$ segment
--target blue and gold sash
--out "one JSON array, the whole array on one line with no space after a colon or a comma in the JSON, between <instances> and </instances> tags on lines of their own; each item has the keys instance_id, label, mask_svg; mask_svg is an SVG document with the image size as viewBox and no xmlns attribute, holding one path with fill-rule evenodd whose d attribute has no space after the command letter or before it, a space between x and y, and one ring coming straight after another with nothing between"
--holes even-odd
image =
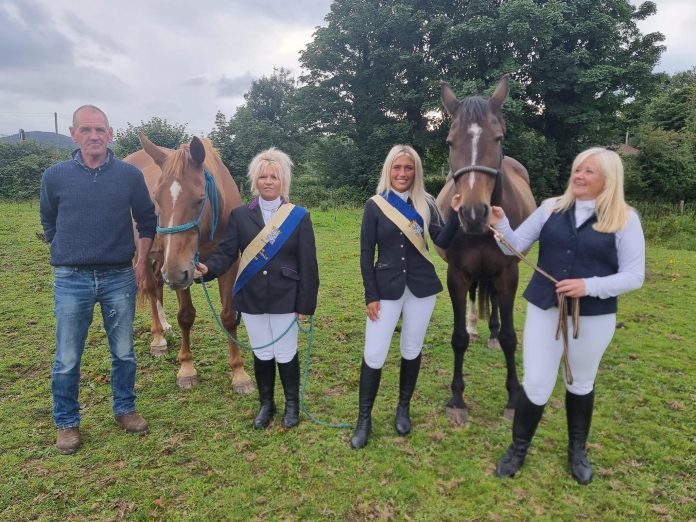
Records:
<instances>
[{"instance_id":1,"label":"blue and gold sash","mask_svg":"<svg viewBox=\"0 0 696 522\"><path fill-rule=\"evenodd\" d=\"M412 206L391 191L385 195L384 193L376 195L371 198L377 205L387 218L397 226L428 262L433 262L426 247L426 242L424 234L424 223L423 219Z\"/></svg>"},{"instance_id":2,"label":"blue and gold sash","mask_svg":"<svg viewBox=\"0 0 696 522\"><path fill-rule=\"evenodd\" d=\"M242 252L238 272L233 291L233 295L237 294L253 276L257 274L274 256L281 248L294 231L307 212L305 208L286 203L277 210L265 226Z\"/></svg>"}]
</instances>

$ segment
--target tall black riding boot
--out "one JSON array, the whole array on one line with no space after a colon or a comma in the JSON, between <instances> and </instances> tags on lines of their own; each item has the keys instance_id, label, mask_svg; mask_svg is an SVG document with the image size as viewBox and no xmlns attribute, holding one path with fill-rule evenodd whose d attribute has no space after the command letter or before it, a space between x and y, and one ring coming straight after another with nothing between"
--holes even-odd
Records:
<instances>
[{"instance_id":1,"label":"tall black riding boot","mask_svg":"<svg viewBox=\"0 0 696 522\"><path fill-rule=\"evenodd\" d=\"M497 464L496 474L500 477L512 477L524 463L530 444L544 411L545 405L540 406L531 402L527 396L523 388L521 388L517 399L513 422L512 435L512 443L508 448L506 453Z\"/></svg>"},{"instance_id":2,"label":"tall black riding boot","mask_svg":"<svg viewBox=\"0 0 696 522\"><path fill-rule=\"evenodd\" d=\"M566 409L568 428L569 445L568 446L568 457L571 469L572 475L578 483L585 485L591 482L593 474L591 465L587 458L586 445L592 419L594 396L594 390L585 395L576 395L566 390Z\"/></svg>"},{"instance_id":3,"label":"tall black riding boot","mask_svg":"<svg viewBox=\"0 0 696 522\"><path fill-rule=\"evenodd\" d=\"M260 360L254 353L254 367L255 377L258 389L260 402L260 408L253 424L255 429L263 429L267 427L276 411L274 399L274 390L276 370L275 369L275 360L273 359L266 361Z\"/></svg>"},{"instance_id":4,"label":"tall black riding boot","mask_svg":"<svg viewBox=\"0 0 696 522\"><path fill-rule=\"evenodd\" d=\"M350 444L352 448L357 449L364 447L367 443L371 428L371 413L374 402L380 383L382 370L370 368L363 358L361 369L359 391L359 412L356 427L351 438Z\"/></svg>"},{"instance_id":5,"label":"tall black riding boot","mask_svg":"<svg viewBox=\"0 0 696 522\"><path fill-rule=\"evenodd\" d=\"M409 360L401 357L399 395L399 399L396 411L395 426L397 433L402 436L407 435L411 431L410 408L410 403L416 384L419 373L421 362L421 353L415 359Z\"/></svg>"},{"instance_id":6,"label":"tall black riding boot","mask_svg":"<svg viewBox=\"0 0 696 522\"><path fill-rule=\"evenodd\" d=\"M284 363L278 363L278 368L285 395L285 406L283 424L284 428L291 428L295 426L299 423L300 406L299 400L300 369L298 356L297 352L291 361Z\"/></svg>"}]
</instances>

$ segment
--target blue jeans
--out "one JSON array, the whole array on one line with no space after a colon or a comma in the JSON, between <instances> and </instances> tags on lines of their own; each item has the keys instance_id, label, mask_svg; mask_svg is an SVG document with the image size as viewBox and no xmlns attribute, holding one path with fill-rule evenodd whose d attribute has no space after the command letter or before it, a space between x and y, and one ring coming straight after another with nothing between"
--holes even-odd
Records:
<instances>
[{"instance_id":1,"label":"blue jeans","mask_svg":"<svg viewBox=\"0 0 696 522\"><path fill-rule=\"evenodd\" d=\"M135 297L136 289L134 271L130 266L123 268L100 269L66 266L54 267L54 304L56 323L56 353L52 373L52 385L54 422L58 428L77 427L80 422L79 401L80 362L89 328L92 323L95 303L99 303L111 353L111 382L113 398L112 410L118 416L135 410L135 390L136 361L133 346L133 323L135 311Z\"/></svg>"}]
</instances>

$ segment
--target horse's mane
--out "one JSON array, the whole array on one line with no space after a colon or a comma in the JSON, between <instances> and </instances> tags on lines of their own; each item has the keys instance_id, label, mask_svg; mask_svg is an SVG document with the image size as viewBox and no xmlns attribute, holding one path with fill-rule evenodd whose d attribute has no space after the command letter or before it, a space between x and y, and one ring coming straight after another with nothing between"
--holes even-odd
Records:
<instances>
[{"instance_id":1,"label":"horse's mane","mask_svg":"<svg viewBox=\"0 0 696 522\"><path fill-rule=\"evenodd\" d=\"M461 101L459 109L465 119L473 121L480 122L490 113L492 113L502 121L502 113L499 111L492 111L489 103L489 99L481 96L470 96Z\"/></svg>"},{"instance_id":2,"label":"horse's mane","mask_svg":"<svg viewBox=\"0 0 696 522\"><path fill-rule=\"evenodd\" d=\"M461 101L459 110L463 118L467 121L472 121L480 123L484 121L489 114L491 114L497 118L503 127L503 131L505 132L505 122L501 110L492 110L489 99L481 96L470 96Z\"/></svg>"},{"instance_id":3,"label":"horse's mane","mask_svg":"<svg viewBox=\"0 0 696 522\"><path fill-rule=\"evenodd\" d=\"M180 145L178 149L173 152L166 160L166 169L175 180L180 180L184 170L186 156L189 152L190 145L186 143ZM213 158L220 160L220 156L218 151L207 138L200 138L205 150L206 160Z\"/></svg>"}]
</instances>

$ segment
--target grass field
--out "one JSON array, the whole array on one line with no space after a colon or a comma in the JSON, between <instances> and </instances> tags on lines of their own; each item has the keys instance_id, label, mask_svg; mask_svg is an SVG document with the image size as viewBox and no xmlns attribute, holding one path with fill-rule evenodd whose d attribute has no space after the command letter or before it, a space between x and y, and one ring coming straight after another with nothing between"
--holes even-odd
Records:
<instances>
[{"instance_id":1,"label":"grass field","mask_svg":"<svg viewBox=\"0 0 696 522\"><path fill-rule=\"evenodd\" d=\"M142 439L122 433L111 418L108 350L97 312L83 360L81 387L83 447L72 457L57 454L51 412L50 375L53 353L52 279L46 246L35 237L40 228L35 203L1 203L0 252L2 283L0 299L0 520L528 520L696 520L696 417L696 368L693 337L696 261L695 252L648 246L648 275L644 288L620 299L618 322L622 324L605 356L597 382L597 400L589 447L596 478L587 488L576 484L567 470L565 415L560 377L524 467L514 480L501 480L494 476L495 463L510 441L510 423L501 417L505 399L503 357L480 343L472 344L465 358L466 398L471 408L469 423L462 427L451 426L443 414L452 372L450 307L446 291L439 296L424 350L423 367L411 410L415 428L408 438L397 437L392 426L398 385L398 340L392 346L374 411L372 436L365 450L355 451L348 447L349 430L319 426L304 418L298 429L283 430L277 417L268 431L253 430L251 422L258 406L256 393L241 398L230 389L224 340L206 307L200 286L192 289L199 316L192 338L201 384L185 392L175 387L177 327L169 338L171 351L159 359L149 354L149 325L144 310L136 319L139 409L150 422L151 432ZM322 420L354 423L365 316L358 262L359 210L316 210L312 212L319 250L321 286L306 400L310 411ZM523 323L524 300L515 304L518 336ZM175 296L169 291L166 298L170 321L175 318ZM250 353L244 355L248 373L252 373ZM523 285L529 279L529 269L522 266ZM444 281L445 265L437 260L437 267ZM282 393L277 382L276 396L282 409Z\"/></svg>"}]
</instances>

